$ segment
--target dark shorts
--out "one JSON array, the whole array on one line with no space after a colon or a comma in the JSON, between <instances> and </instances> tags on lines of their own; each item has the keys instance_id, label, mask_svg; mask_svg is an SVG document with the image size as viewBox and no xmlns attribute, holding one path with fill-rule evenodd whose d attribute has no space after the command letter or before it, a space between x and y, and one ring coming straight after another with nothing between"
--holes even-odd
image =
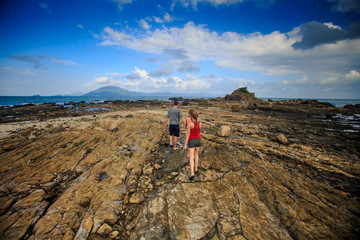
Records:
<instances>
[{"instance_id":1,"label":"dark shorts","mask_svg":"<svg viewBox=\"0 0 360 240\"><path fill-rule=\"evenodd\" d=\"M188 147L191 148L197 147L201 147L202 143L201 145L201 139L197 138L193 139L188 142Z\"/></svg>"},{"instance_id":2,"label":"dark shorts","mask_svg":"<svg viewBox=\"0 0 360 240\"><path fill-rule=\"evenodd\" d=\"M180 130L179 125L170 125L169 128L170 135L174 135L175 137L179 137Z\"/></svg>"}]
</instances>

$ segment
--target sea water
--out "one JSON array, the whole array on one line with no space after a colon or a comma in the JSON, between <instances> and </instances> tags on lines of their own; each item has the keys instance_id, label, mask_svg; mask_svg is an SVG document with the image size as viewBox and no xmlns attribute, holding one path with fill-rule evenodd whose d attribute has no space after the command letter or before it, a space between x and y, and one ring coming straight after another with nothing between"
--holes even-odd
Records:
<instances>
[{"instance_id":1,"label":"sea water","mask_svg":"<svg viewBox=\"0 0 360 240\"><path fill-rule=\"evenodd\" d=\"M77 96L0 96L0 106L7 106L11 107L15 105L33 104L38 105L45 103L55 103L58 105L63 105L66 103L73 102L77 103L81 102L90 103L101 103L105 101L126 100L132 101L143 100L151 100L168 101L170 97L166 96L135 96L111 97Z\"/></svg>"}]
</instances>

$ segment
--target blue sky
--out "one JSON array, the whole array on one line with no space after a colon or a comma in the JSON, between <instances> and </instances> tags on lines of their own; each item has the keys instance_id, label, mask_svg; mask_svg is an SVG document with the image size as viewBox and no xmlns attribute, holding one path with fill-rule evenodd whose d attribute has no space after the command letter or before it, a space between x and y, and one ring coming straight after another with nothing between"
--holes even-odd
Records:
<instances>
[{"instance_id":1,"label":"blue sky","mask_svg":"<svg viewBox=\"0 0 360 240\"><path fill-rule=\"evenodd\" d=\"M360 2L356 0L174 0L167 1L140 0L5 0L0 3L0 96L24 96L38 94L45 96L78 92L85 93L104 86L117 86L128 90L146 92L207 93L222 96L240 87L246 87L258 97L323 98L360 98Z\"/></svg>"}]
</instances>

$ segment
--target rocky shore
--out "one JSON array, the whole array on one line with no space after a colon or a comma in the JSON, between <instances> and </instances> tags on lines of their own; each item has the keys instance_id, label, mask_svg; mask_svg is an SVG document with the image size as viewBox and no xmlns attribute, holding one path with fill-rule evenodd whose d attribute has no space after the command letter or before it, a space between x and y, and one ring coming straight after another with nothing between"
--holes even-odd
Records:
<instances>
[{"instance_id":1,"label":"rocky shore","mask_svg":"<svg viewBox=\"0 0 360 240\"><path fill-rule=\"evenodd\" d=\"M188 181L189 168L185 150L172 151L168 145L168 131L163 128L163 122L171 102L148 101L115 101L96 104L74 103L64 106L49 104L37 106L21 106L0 109L0 239L215 239L357 239L360 234L360 161L359 107L336 108L331 105L314 101L267 101L259 100L245 101L230 99L183 100L179 107L185 114L191 107L199 111L202 128L203 146L200 153L200 169L193 182ZM179 144L184 144L185 132L183 126Z\"/></svg>"}]
</instances>

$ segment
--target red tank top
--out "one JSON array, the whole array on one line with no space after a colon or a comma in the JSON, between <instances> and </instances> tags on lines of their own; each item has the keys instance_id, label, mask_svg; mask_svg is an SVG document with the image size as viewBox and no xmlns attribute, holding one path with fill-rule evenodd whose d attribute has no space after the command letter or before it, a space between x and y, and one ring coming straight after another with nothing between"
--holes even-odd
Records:
<instances>
[{"instance_id":1,"label":"red tank top","mask_svg":"<svg viewBox=\"0 0 360 240\"><path fill-rule=\"evenodd\" d=\"M195 124L195 122L193 122L194 126L194 128L189 130L191 131L190 132L189 141L193 139L199 138L200 139L201 139L200 134L201 129L200 126L200 122L197 123L197 127Z\"/></svg>"}]
</instances>

